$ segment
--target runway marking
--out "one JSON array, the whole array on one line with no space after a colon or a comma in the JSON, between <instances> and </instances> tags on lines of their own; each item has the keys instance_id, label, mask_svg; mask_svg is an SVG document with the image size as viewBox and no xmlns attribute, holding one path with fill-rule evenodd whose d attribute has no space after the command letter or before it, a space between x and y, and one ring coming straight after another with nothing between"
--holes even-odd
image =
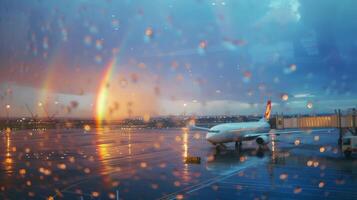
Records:
<instances>
[{"instance_id":1,"label":"runway marking","mask_svg":"<svg viewBox=\"0 0 357 200\"><path fill-rule=\"evenodd\" d=\"M85 178L80 179L65 187L60 190L61 193L66 193L70 192L69 190L75 186L79 185L91 179L94 179L99 178L104 175L109 175L114 173L118 173L118 171L114 169L111 170L106 172L102 174L100 174L88 176ZM111 159L115 159L116 161L120 161L128 159L133 156L136 156L136 159L141 158L147 158L154 155L157 156L158 153L165 154L167 153L166 149L162 149L159 151L152 152L146 153L140 153L133 155L129 156L129 155L122 157L115 158L111 158ZM54 197L58 196L58 194L54 194L53 198ZM121 173L124 171L120 171Z\"/></svg>"},{"instance_id":2,"label":"runway marking","mask_svg":"<svg viewBox=\"0 0 357 200\"><path fill-rule=\"evenodd\" d=\"M206 180L194 185L190 186L178 191L172 193L162 197L157 200L171 200L176 199L176 195L179 194L188 194L192 193L201 189L209 186L220 181L224 180L237 174L237 173L250 167L255 167L262 164L263 162L258 163L254 162L249 164L248 164L243 167L233 171L225 175L217 176L213 178ZM265 161L266 159L262 160Z\"/></svg>"}]
</instances>

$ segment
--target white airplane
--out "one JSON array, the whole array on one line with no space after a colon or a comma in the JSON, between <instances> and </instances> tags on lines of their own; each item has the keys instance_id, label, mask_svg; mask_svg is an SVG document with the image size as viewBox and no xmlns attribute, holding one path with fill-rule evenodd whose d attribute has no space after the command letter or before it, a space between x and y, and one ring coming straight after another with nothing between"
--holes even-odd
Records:
<instances>
[{"instance_id":1,"label":"white airplane","mask_svg":"<svg viewBox=\"0 0 357 200\"><path fill-rule=\"evenodd\" d=\"M235 142L236 149L241 149L242 143L244 141L255 140L257 144L261 147L269 143L270 139L269 135L278 135L284 133L299 133L304 132L300 130L296 131L274 132L270 132L271 130L270 124L268 122L270 117L271 111L271 101L269 100L266 106L266 110L264 116L258 121L252 122L230 123L225 123L214 126L210 128L200 127L194 126L196 125L191 125L190 128L192 130L207 131L206 139L211 143L216 146L217 150L221 147L225 147L224 143Z\"/></svg>"}]
</instances>

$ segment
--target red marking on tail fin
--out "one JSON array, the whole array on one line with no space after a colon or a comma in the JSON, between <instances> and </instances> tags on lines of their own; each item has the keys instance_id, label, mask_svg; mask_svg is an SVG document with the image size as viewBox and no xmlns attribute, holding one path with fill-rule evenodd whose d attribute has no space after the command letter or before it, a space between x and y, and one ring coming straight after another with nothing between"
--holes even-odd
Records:
<instances>
[{"instance_id":1,"label":"red marking on tail fin","mask_svg":"<svg viewBox=\"0 0 357 200\"><path fill-rule=\"evenodd\" d=\"M271 102L269 99L266 106L266 109L264 117L267 121L268 120L270 119L271 109Z\"/></svg>"}]
</instances>

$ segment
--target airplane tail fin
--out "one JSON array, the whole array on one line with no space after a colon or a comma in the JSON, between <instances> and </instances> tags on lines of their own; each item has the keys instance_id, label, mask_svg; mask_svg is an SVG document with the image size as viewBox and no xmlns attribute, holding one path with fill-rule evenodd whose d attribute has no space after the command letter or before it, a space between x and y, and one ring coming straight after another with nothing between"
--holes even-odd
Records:
<instances>
[{"instance_id":1,"label":"airplane tail fin","mask_svg":"<svg viewBox=\"0 0 357 200\"><path fill-rule=\"evenodd\" d=\"M264 116L260 121L269 121L271 113L271 100L269 100L267 101L266 110Z\"/></svg>"},{"instance_id":2,"label":"airplane tail fin","mask_svg":"<svg viewBox=\"0 0 357 200\"><path fill-rule=\"evenodd\" d=\"M211 130L209 128L201 127L196 126L195 121L196 120L192 119L188 122L187 127L189 130L203 131L206 131L207 132Z\"/></svg>"}]
</instances>

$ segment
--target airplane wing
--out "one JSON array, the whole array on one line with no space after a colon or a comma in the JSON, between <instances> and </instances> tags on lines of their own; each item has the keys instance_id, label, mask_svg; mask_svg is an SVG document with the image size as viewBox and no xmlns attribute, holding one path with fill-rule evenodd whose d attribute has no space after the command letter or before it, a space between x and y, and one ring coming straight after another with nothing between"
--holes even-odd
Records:
<instances>
[{"instance_id":1,"label":"airplane wing","mask_svg":"<svg viewBox=\"0 0 357 200\"><path fill-rule=\"evenodd\" d=\"M335 129L315 129L297 130L291 130L279 131L275 129L272 129L270 132L266 133L256 133L248 134L244 135L244 138L248 138L252 139L261 136L277 135L288 134L296 134L318 132L323 132L321 131L328 132Z\"/></svg>"},{"instance_id":2,"label":"airplane wing","mask_svg":"<svg viewBox=\"0 0 357 200\"><path fill-rule=\"evenodd\" d=\"M208 128L195 126L193 125L189 126L189 129L192 130L205 131L209 132L211 130Z\"/></svg>"}]
</instances>

